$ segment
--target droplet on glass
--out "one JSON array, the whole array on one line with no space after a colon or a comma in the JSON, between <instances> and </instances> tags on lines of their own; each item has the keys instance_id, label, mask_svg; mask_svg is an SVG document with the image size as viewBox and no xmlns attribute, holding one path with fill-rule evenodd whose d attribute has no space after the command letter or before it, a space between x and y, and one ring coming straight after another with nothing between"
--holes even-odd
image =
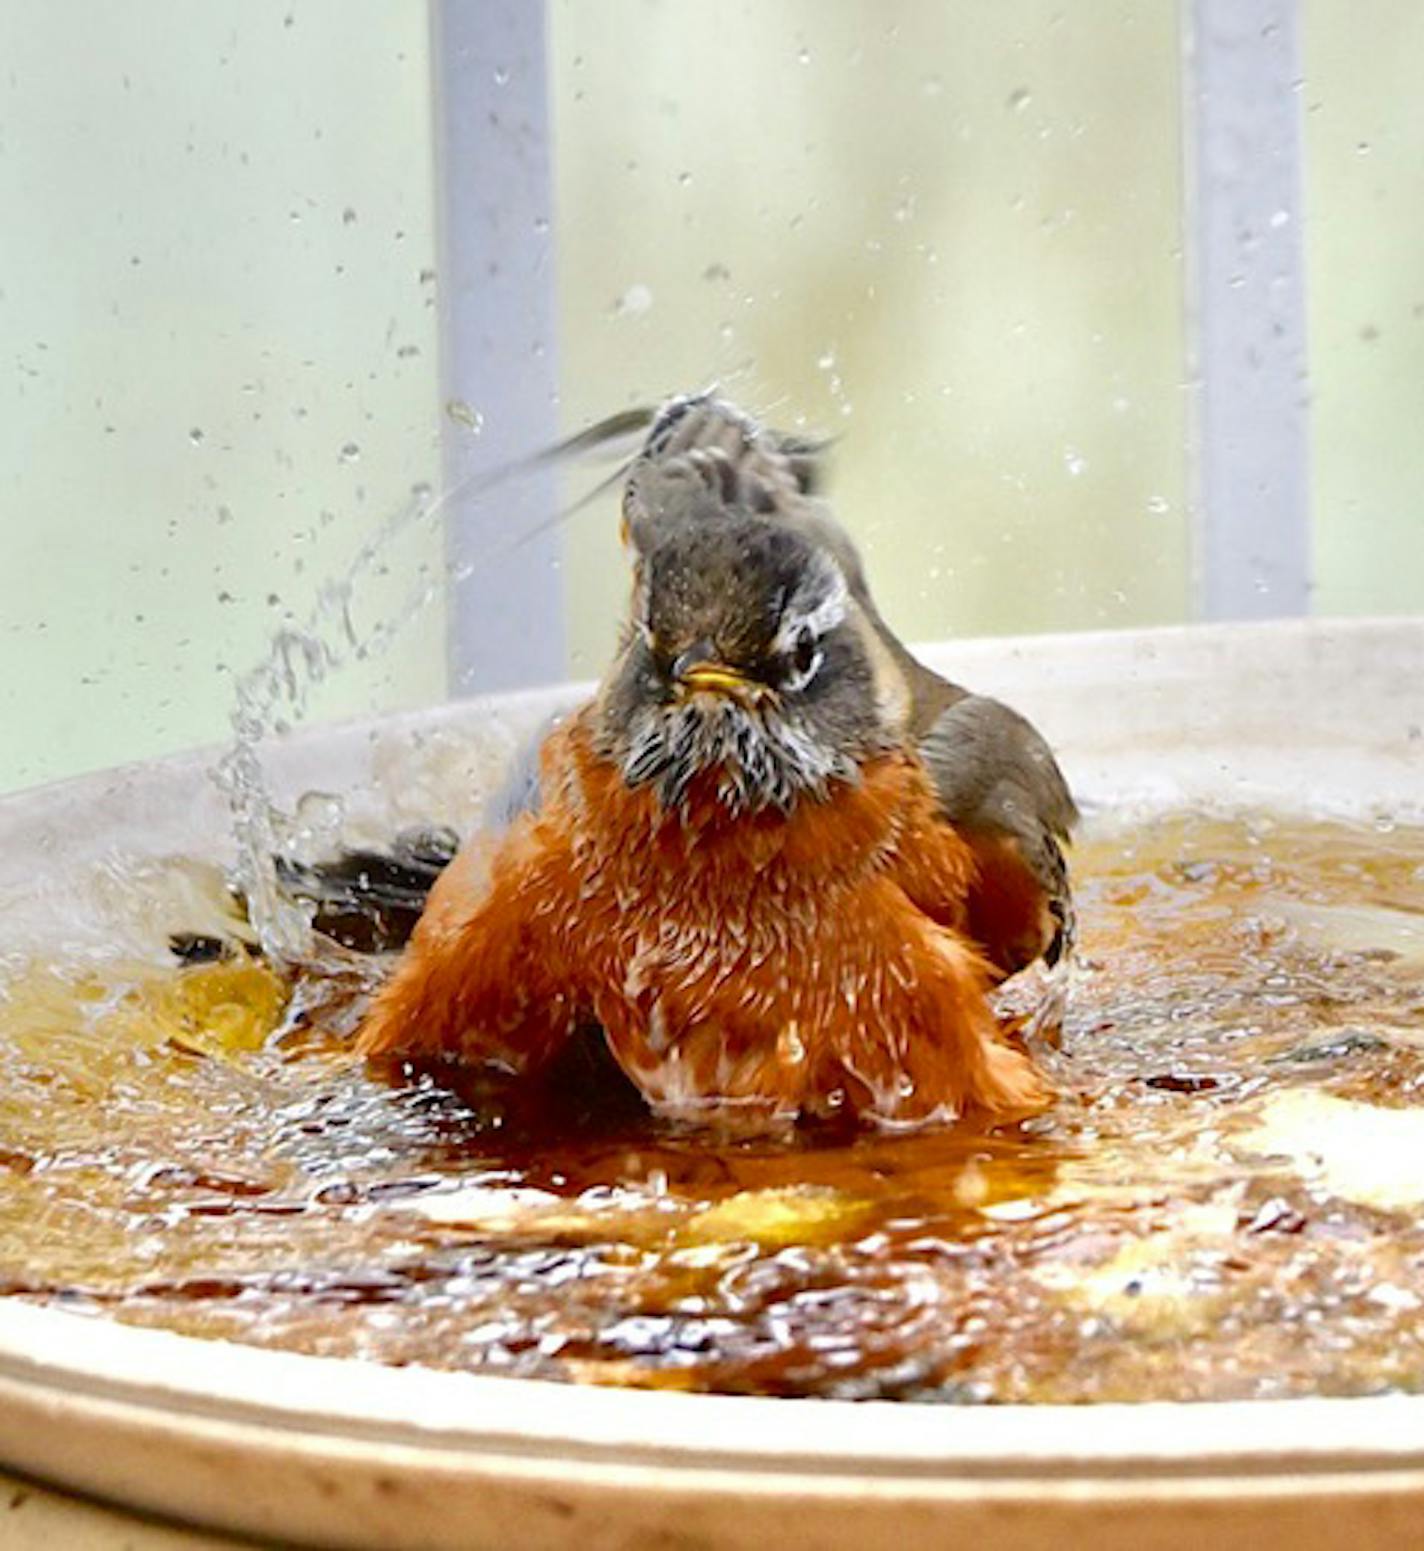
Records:
<instances>
[{"instance_id":1,"label":"droplet on glass","mask_svg":"<svg viewBox=\"0 0 1424 1551\"><path fill-rule=\"evenodd\" d=\"M1024 111L1032 101L1031 93L1027 87L1020 87L1011 92L1007 100L1007 106L1014 112Z\"/></svg>"},{"instance_id":2,"label":"droplet on glass","mask_svg":"<svg viewBox=\"0 0 1424 1551\"><path fill-rule=\"evenodd\" d=\"M629 286L617 300L614 307L616 313L636 316L645 313L651 308L653 301L653 293L647 285L642 283L636 283Z\"/></svg>"},{"instance_id":3,"label":"droplet on glass","mask_svg":"<svg viewBox=\"0 0 1424 1551\"><path fill-rule=\"evenodd\" d=\"M192 427L187 435L191 445L198 446L205 440L205 433L201 428Z\"/></svg>"},{"instance_id":4,"label":"droplet on glass","mask_svg":"<svg viewBox=\"0 0 1424 1551\"><path fill-rule=\"evenodd\" d=\"M357 213L354 208L347 206L342 213L342 220L343 224L348 226L356 224L357 219Z\"/></svg>"},{"instance_id":5,"label":"droplet on glass","mask_svg":"<svg viewBox=\"0 0 1424 1551\"><path fill-rule=\"evenodd\" d=\"M483 427L484 421L483 414L465 401L460 399L449 399L445 405L446 416L453 422L462 425L478 436Z\"/></svg>"},{"instance_id":6,"label":"droplet on glass","mask_svg":"<svg viewBox=\"0 0 1424 1551\"><path fill-rule=\"evenodd\" d=\"M1087 461L1076 449L1068 448L1064 454L1064 461L1066 469L1071 477L1077 477L1084 473L1088 467Z\"/></svg>"},{"instance_id":7,"label":"droplet on glass","mask_svg":"<svg viewBox=\"0 0 1424 1551\"><path fill-rule=\"evenodd\" d=\"M348 442L341 447L339 455L341 462L350 463L357 461L360 456L360 446L353 442Z\"/></svg>"}]
</instances>

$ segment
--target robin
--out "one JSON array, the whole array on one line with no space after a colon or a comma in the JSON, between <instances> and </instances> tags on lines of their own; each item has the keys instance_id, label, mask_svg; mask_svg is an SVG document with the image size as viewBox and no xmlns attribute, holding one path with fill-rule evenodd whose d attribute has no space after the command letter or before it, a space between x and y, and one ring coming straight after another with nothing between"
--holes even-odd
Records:
<instances>
[{"instance_id":1,"label":"robin","mask_svg":"<svg viewBox=\"0 0 1424 1551\"><path fill-rule=\"evenodd\" d=\"M614 659L593 700L551 731L509 830L468 843L439 875L402 958L373 1001L357 1040L362 1053L486 1065L517 1076L547 1067L578 1028L596 1020L618 1065L657 1108L692 1114L723 1108L777 1116L850 1114L891 1124L1040 1110L1051 1093L1027 1054L1001 1031L987 1000L991 985L1038 956L1061 961L1071 944L1072 914L1061 848L1075 811L1052 753L1022 717L928 673L894 637L873 605L855 549L817 495L818 449L763 429L725 401L703 395L676 399L658 413L625 482L623 531L633 557L633 596Z\"/></svg>"},{"instance_id":2,"label":"robin","mask_svg":"<svg viewBox=\"0 0 1424 1551\"><path fill-rule=\"evenodd\" d=\"M942 813L974 849L980 867L968 901L969 931L1001 977L1009 977L1040 958L1052 969L1065 964L1074 946L1076 927L1064 849L1079 814L1049 745L1025 718L998 700L976 695L933 672L915 658L889 627L872 599L860 554L821 498L826 444L770 432L734 406L706 392L672 399L654 418L644 454L633 465L630 482L644 486L630 506L676 512L680 509L675 483L679 458L709 467L758 510L797 529L834 557L860 610L904 679L910 699L908 733L930 774Z\"/></svg>"}]
</instances>

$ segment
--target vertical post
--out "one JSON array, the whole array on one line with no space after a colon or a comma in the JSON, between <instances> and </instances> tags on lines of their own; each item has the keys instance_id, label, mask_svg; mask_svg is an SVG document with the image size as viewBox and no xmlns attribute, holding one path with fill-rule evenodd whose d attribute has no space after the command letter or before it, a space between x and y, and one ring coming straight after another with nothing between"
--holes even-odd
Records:
<instances>
[{"instance_id":1,"label":"vertical post","mask_svg":"<svg viewBox=\"0 0 1424 1551\"><path fill-rule=\"evenodd\" d=\"M1183 0L1189 353L1192 357L1196 607L1206 619L1259 618L1308 612L1310 588L1308 398L1301 191L1300 0Z\"/></svg>"},{"instance_id":2,"label":"vertical post","mask_svg":"<svg viewBox=\"0 0 1424 1551\"><path fill-rule=\"evenodd\" d=\"M440 255L437 282L441 322L444 471L448 487L545 446L557 437L554 268L544 5L541 0L431 0ZM455 495L447 511L446 556L450 576L448 642L450 691L453 695L557 680L566 672L558 534L550 531L512 549L513 540L552 515L558 496L555 474L536 469L484 497Z\"/></svg>"}]
</instances>

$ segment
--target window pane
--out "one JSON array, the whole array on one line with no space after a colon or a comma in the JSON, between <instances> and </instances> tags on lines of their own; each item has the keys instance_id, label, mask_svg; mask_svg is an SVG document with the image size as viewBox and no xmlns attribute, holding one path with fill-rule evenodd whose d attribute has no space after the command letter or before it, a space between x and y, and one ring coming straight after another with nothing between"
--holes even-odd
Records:
<instances>
[{"instance_id":1,"label":"window pane","mask_svg":"<svg viewBox=\"0 0 1424 1551\"><path fill-rule=\"evenodd\" d=\"M1424 302L1424 111L1417 84L1424 53L1424 10L1410 0L1374 0L1347 6L1314 0L1305 10L1306 203L1314 496L1315 611L1324 614L1382 614L1424 611Z\"/></svg>"},{"instance_id":2,"label":"window pane","mask_svg":"<svg viewBox=\"0 0 1424 1551\"><path fill-rule=\"evenodd\" d=\"M886 612L909 637L1103 627L1184 619L1189 605L1184 470L1179 41L1175 7L1146 2L1053 7L1031 0L992 4L792 3L728 5L563 2L552 7L564 411L570 427L619 405L717 381L755 409L840 434L835 501L863 545ZM607 514L582 517L569 536L571 635L580 672L597 671L625 582Z\"/></svg>"}]
</instances>

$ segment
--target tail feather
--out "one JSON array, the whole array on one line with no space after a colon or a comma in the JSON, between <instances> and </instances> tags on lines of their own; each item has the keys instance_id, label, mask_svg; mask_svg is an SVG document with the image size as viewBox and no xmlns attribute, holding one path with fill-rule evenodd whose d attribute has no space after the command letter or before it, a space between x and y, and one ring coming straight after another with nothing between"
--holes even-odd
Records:
<instances>
[{"instance_id":1,"label":"tail feather","mask_svg":"<svg viewBox=\"0 0 1424 1551\"><path fill-rule=\"evenodd\" d=\"M396 836L389 850L351 849L327 860L309 863L278 855L274 860L280 885L289 897L312 906L315 929L349 950L371 954L391 952L404 948L423 912L432 889L459 849L459 839L448 827L410 829ZM172 952L186 964L223 955L229 945L191 933L176 933L171 942Z\"/></svg>"}]
</instances>

